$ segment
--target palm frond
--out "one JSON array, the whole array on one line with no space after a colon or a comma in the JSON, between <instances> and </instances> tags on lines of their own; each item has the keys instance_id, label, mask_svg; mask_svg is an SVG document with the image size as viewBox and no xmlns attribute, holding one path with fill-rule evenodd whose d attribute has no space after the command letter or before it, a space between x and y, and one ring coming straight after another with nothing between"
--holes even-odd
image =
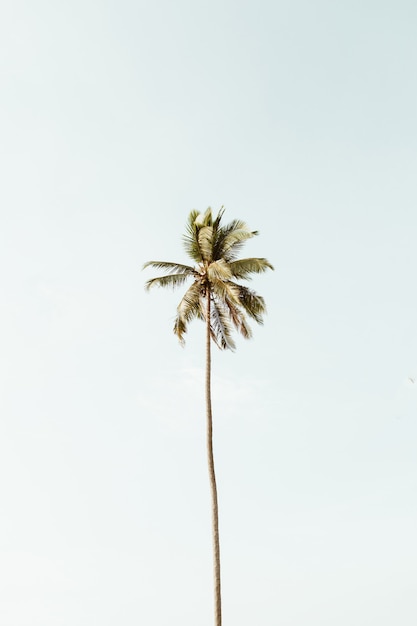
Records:
<instances>
[{"instance_id":1,"label":"palm frond","mask_svg":"<svg viewBox=\"0 0 417 626\"><path fill-rule=\"evenodd\" d=\"M226 349L235 350L235 345L232 335L232 330L230 322L230 317L225 309L224 304L215 297L212 300L210 326L211 336L213 340L220 349Z\"/></svg>"},{"instance_id":2,"label":"palm frond","mask_svg":"<svg viewBox=\"0 0 417 626\"><path fill-rule=\"evenodd\" d=\"M212 217L212 211L211 207L208 207L204 213L200 213L195 219L195 224L197 228L201 228L205 226L212 226L213 222Z\"/></svg>"},{"instance_id":3,"label":"palm frond","mask_svg":"<svg viewBox=\"0 0 417 626\"><path fill-rule=\"evenodd\" d=\"M250 327L244 314L241 314L241 315L238 327L237 325L236 327L239 333L246 339L251 339L253 335L252 333L252 329Z\"/></svg>"},{"instance_id":4,"label":"palm frond","mask_svg":"<svg viewBox=\"0 0 417 626\"><path fill-rule=\"evenodd\" d=\"M235 288L239 290L239 299L241 307L244 309L245 313L255 320L259 324L263 324L263 320L262 316L266 313L266 307L264 299L253 291L242 285L235 284Z\"/></svg>"},{"instance_id":5,"label":"palm frond","mask_svg":"<svg viewBox=\"0 0 417 626\"><path fill-rule=\"evenodd\" d=\"M199 282L195 281L188 289L182 298L177 308L177 314L174 325L174 332L178 337L181 343L184 343L184 334L186 333L189 322L196 318L204 319L201 297L201 287Z\"/></svg>"},{"instance_id":6,"label":"palm frond","mask_svg":"<svg viewBox=\"0 0 417 626\"><path fill-rule=\"evenodd\" d=\"M174 289L182 285L189 279L190 275L189 273L182 273L180 274L171 274L159 277L154 278L146 281L145 285L145 289L148 290L154 287L170 287Z\"/></svg>"},{"instance_id":7,"label":"palm frond","mask_svg":"<svg viewBox=\"0 0 417 626\"><path fill-rule=\"evenodd\" d=\"M210 262L212 259L212 254L213 226L206 225L201 227L198 231L198 243L201 254L204 261Z\"/></svg>"},{"instance_id":8,"label":"palm frond","mask_svg":"<svg viewBox=\"0 0 417 626\"><path fill-rule=\"evenodd\" d=\"M232 232L232 231L239 230L244 230L248 231L249 229L248 225L243 221L241 220L235 219L230 222L226 225L221 228L222 233L226 236Z\"/></svg>"},{"instance_id":9,"label":"palm frond","mask_svg":"<svg viewBox=\"0 0 417 626\"><path fill-rule=\"evenodd\" d=\"M230 281L215 280L211 282L213 298L219 308L220 304L225 312L226 311L229 318L232 322L236 329L244 338L248 339L252 337L252 332L245 318L246 309L245 302L241 300L246 296L247 288ZM250 316L259 321L255 313L251 312ZM242 296L242 289L245 291Z\"/></svg>"},{"instance_id":10,"label":"palm frond","mask_svg":"<svg viewBox=\"0 0 417 626\"><path fill-rule=\"evenodd\" d=\"M181 345L185 345L185 341L184 336L186 334L187 330L187 324L177 315L174 325L173 330L174 334L177 335L178 338L181 344Z\"/></svg>"},{"instance_id":11,"label":"palm frond","mask_svg":"<svg viewBox=\"0 0 417 626\"><path fill-rule=\"evenodd\" d=\"M172 262L158 261L149 261L144 264L142 269L145 269L149 267L153 267L155 269L164 269L172 271L170 272L193 274L195 273L195 269L193 267L186 265Z\"/></svg>"},{"instance_id":12,"label":"palm frond","mask_svg":"<svg viewBox=\"0 0 417 626\"><path fill-rule=\"evenodd\" d=\"M197 315L200 315L201 311L201 287L199 282L195 281L188 289L182 298L177 308L178 315L188 323L192 319Z\"/></svg>"},{"instance_id":13,"label":"palm frond","mask_svg":"<svg viewBox=\"0 0 417 626\"><path fill-rule=\"evenodd\" d=\"M233 274L230 268L228 263L222 259L210 263L207 269L207 274L209 281L216 280L216 279L223 280L227 280L232 278Z\"/></svg>"},{"instance_id":14,"label":"palm frond","mask_svg":"<svg viewBox=\"0 0 417 626\"><path fill-rule=\"evenodd\" d=\"M196 209L190 212L186 225L186 231L182 239L185 250L188 256L196 262L199 263L202 261L202 257L198 242L198 230L196 222L200 214Z\"/></svg>"},{"instance_id":15,"label":"palm frond","mask_svg":"<svg viewBox=\"0 0 417 626\"><path fill-rule=\"evenodd\" d=\"M252 336L252 331L246 319L244 311L233 303L227 300L226 303L229 313L231 319L237 331L246 339L250 339Z\"/></svg>"},{"instance_id":16,"label":"palm frond","mask_svg":"<svg viewBox=\"0 0 417 626\"><path fill-rule=\"evenodd\" d=\"M195 224L197 219L200 214L201 213L197 210L193 209L189 214L187 220L186 229L189 234L193 234L195 228Z\"/></svg>"},{"instance_id":17,"label":"palm frond","mask_svg":"<svg viewBox=\"0 0 417 626\"><path fill-rule=\"evenodd\" d=\"M214 278L210 282L210 287L212 292L215 296L217 300L233 302L236 306L240 306L240 286L232 282Z\"/></svg>"},{"instance_id":18,"label":"palm frond","mask_svg":"<svg viewBox=\"0 0 417 626\"><path fill-rule=\"evenodd\" d=\"M182 239L183 240L183 244L185 251L189 258L190 258L197 263L201 263L203 260L202 254L198 242L198 238L184 235Z\"/></svg>"},{"instance_id":19,"label":"palm frond","mask_svg":"<svg viewBox=\"0 0 417 626\"><path fill-rule=\"evenodd\" d=\"M223 258L228 261L235 260L237 255L243 247L245 242L258 234L257 231L249 231L244 223L242 223L245 228L228 229L226 233L220 233L216 243L215 254L214 259Z\"/></svg>"},{"instance_id":20,"label":"palm frond","mask_svg":"<svg viewBox=\"0 0 417 626\"><path fill-rule=\"evenodd\" d=\"M222 206L219 211L213 223L213 227L215 231L219 230L220 223L225 210L223 206Z\"/></svg>"},{"instance_id":21,"label":"palm frond","mask_svg":"<svg viewBox=\"0 0 417 626\"><path fill-rule=\"evenodd\" d=\"M234 278L243 279L249 279L252 277L249 275L256 273L262 273L270 269L274 269L267 259L263 258L247 258L245 259L241 259L229 262L228 266L230 269L231 273Z\"/></svg>"}]
</instances>

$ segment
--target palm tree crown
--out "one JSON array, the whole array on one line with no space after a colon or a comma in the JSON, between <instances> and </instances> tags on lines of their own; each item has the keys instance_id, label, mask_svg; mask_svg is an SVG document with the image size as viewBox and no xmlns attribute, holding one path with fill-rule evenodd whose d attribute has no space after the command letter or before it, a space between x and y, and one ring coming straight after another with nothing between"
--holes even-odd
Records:
<instances>
[{"instance_id":1,"label":"palm tree crown","mask_svg":"<svg viewBox=\"0 0 417 626\"><path fill-rule=\"evenodd\" d=\"M143 266L169 271L166 275L148 280L146 284L147 290L155 286L176 288L191 280L192 282L179 303L173 330L183 344L189 322L196 318L207 321L207 298L210 298L210 336L220 349L234 349L235 345L232 336L233 326L244 338L250 338L252 333L247 321L247 317L254 319L257 323L262 324L262 317L266 310L264 299L246 286L238 283L239 280L250 280L252 274L264 272L274 267L264 258L251 258L237 259L238 254L246 241L259 233L250 230L242 220L234 220L228 224L222 226L223 208L213 217L211 207L203 213L193 210L189 215L183 241L186 252L195 265L186 265L172 262L150 261Z\"/></svg>"}]
</instances>

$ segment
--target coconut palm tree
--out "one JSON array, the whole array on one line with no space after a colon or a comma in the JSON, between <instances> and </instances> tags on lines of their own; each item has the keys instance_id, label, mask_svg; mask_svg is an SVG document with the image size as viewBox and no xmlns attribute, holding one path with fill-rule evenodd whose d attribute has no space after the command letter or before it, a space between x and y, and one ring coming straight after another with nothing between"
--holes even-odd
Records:
<instances>
[{"instance_id":1,"label":"coconut palm tree","mask_svg":"<svg viewBox=\"0 0 417 626\"><path fill-rule=\"evenodd\" d=\"M193 210L189 215L183 241L186 252L194 264L190 265L161 261L151 261L145 264L144 268L150 267L165 271L165 275L146 281L146 290L156 286L176 288L191 281L178 306L173 330L183 344L188 324L197 317L206 323L206 373L205 377L207 448L209 477L211 490L214 576L215 626L222 626L221 611L220 550L217 489L213 454L211 386L211 340L221 349L235 349L232 335L233 327L245 338L253 336L247 321L248 317L261 324L263 315L266 311L264 299L238 281L250 279L253 273L262 273L274 267L264 258L237 258L239 252L246 241L259 233L251 231L243 221L235 220L226 225L222 225L223 207L215 218L210 207L203 213Z\"/></svg>"}]
</instances>

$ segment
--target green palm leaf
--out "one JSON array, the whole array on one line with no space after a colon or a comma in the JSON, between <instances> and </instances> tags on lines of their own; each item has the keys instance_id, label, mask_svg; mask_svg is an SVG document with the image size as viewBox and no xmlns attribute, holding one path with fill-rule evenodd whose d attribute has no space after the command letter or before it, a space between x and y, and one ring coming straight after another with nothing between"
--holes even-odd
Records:
<instances>
[{"instance_id":1,"label":"green palm leaf","mask_svg":"<svg viewBox=\"0 0 417 626\"><path fill-rule=\"evenodd\" d=\"M148 280L145 284L145 288L148 290L153 287L170 287L175 288L185 283L189 277L193 277L196 273L193 267L186 265L171 262L151 261L144 264L143 268L153 267L157 269L169 269L172 273L165 276L155 278Z\"/></svg>"},{"instance_id":2,"label":"green palm leaf","mask_svg":"<svg viewBox=\"0 0 417 626\"><path fill-rule=\"evenodd\" d=\"M177 308L177 316L174 325L174 332L178 337L181 343L184 343L184 336L187 330L188 324L195 318L204 319L204 314L202 309L201 292L201 287L198 282L194 282L185 293Z\"/></svg>"},{"instance_id":3,"label":"green palm leaf","mask_svg":"<svg viewBox=\"0 0 417 626\"><path fill-rule=\"evenodd\" d=\"M235 345L232 335L232 328L230 322L230 317L224 303L215 298L212 299L211 320L210 318L211 326L211 336L213 340L220 349L226 349L235 350Z\"/></svg>"},{"instance_id":4,"label":"green palm leaf","mask_svg":"<svg viewBox=\"0 0 417 626\"><path fill-rule=\"evenodd\" d=\"M252 338L252 331L246 319L244 312L238 307L233 303L226 301L229 310L229 314L234 326L239 333L246 339Z\"/></svg>"},{"instance_id":5,"label":"green palm leaf","mask_svg":"<svg viewBox=\"0 0 417 626\"><path fill-rule=\"evenodd\" d=\"M150 267L157 269L166 269L176 273L186 273L191 275L195 273L195 269L192 267L187 265L170 262L158 261L151 261L143 264L143 269Z\"/></svg>"},{"instance_id":6,"label":"green palm leaf","mask_svg":"<svg viewBox=\"0 0 417 626\"><path fill-rule=\"evenodd\" d=\"M195 210L190 212L187 222L185 235L183 237L183 244L186 252L189 257L194 261L198 263L202 261L201 251L198 242L196 221L199 216L199 212Z\"/></svg>"},{"instance_id":7,"label":"green palm leaf","mask_svg":"<svg viewBox=\"0 0 417 626\"><path fill-rule=\"evenodd\" d=\"M170 274L165 276L153 278L145 282L145 287L147 291L153 287L170 287L174 289L182 285L189 279L190 275L186 273L181 274Z\"/></svg>"},{"instance_id":8,"label":"green palm leaf","mask_svg":"<svg viewBox=\"0 0 417 626\"><path fill-rule=\"evenodd\" d=\"M207 274L209 281L221 280L226 281L233 277L233 273L232 272L229 264L223 259L219 259L218 261L214 261L208 266L207 270Z\"/></svg>"},{"instance_id":9,"label":"green palm leaf","mask_svg":"<svg viewBox=\"0 0 417 626\"><path fill-rule=\"evenodd\" d=\"M244 309L245 313L253 319L259 324L263 324L263 316L266 312L266 308L264 299L253 291L242 285L235 284L235 286L239 291L239 299L241 307Z\"/></svg>"},{"instance_id":10,"label":"green palm leaf","mask_svg":"<svg viewBox=\"0 0 417 626\"><path fill-rule=\"evenodd\" d=\"M213 230L213 226L205 225L198 230L198 242L199 248L203 261L212 261L212 250Z\"/></svg>"},{"instance_id":11,"label":"green palm leaf","mask_svg":"<svg viewBox=\"0 0 417 626\"><path fill-rule=\"evenodd\" d=\"M216 244L216 248L214 256L215 259L222 258L228 261L235 260L237 255L244 245L246 241L257 235L257 231L250 231L243 222L235 222L240 227L236 228L229 228L224 232L220 232Z\"/></svg>"},{"instance_id":12,"label":"green palm leaf","mask_svg":"<svg viewBox=\"0 0 417 626\"><path fill-rule=\"evenodd\" d=\"M260 273L267 271L267 269L274 269L272 265L264 258L248 258L246 259L240 259L235 261L231 261L228 265L230 269L231 273L234 278L241 279L251 279L251 274Z\"/></svg>"},{"instance_id":13,"label":"green palm leaf","mask_svg":"<svg viewBox=\"0 0 417 626\"><path fill-rule=\"evenodd\" d=\"M240 306L240 291L239 286L232 282L219 279L212 279L210 282L211 292L216 296L217 300L223 300L224 302L228 301L232 303L236 306Z\"/></svg>"}]
</instances>

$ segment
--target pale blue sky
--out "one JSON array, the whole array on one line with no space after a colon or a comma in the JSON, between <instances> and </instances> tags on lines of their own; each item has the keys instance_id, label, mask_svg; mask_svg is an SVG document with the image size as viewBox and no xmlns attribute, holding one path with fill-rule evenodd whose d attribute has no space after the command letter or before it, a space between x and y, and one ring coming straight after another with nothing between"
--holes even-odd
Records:
<instances>
[{"instance_id":1,"label":"pale blue sky","mask_svg":"<svg viewBox=\"0 0 417 626\"><path fill-rule=\"evenodd\" d=\"M265 326L254 328L253 342L238 341L237 353L214 354L215 450L219 483L225 625L300 626L416 626L417 388L407 378L417 376L417 212L416 159L417 135L417 7L411 0L334 2L129 2L25 0L3 4L0 17L0 167L0 282L3 303L0 309L0 496L0 622L6 626L212 625L211 539L203 406L204 333L199 323L192 327L183 351L170 330L180 293L144 293L142 264L150 259L185 260L180 241L189 210L226 205L225 219L242 218L261 234L246 247L247 255L268 257L277 269L252 283L269 304Z\"/></svg>"}]
</instances>

